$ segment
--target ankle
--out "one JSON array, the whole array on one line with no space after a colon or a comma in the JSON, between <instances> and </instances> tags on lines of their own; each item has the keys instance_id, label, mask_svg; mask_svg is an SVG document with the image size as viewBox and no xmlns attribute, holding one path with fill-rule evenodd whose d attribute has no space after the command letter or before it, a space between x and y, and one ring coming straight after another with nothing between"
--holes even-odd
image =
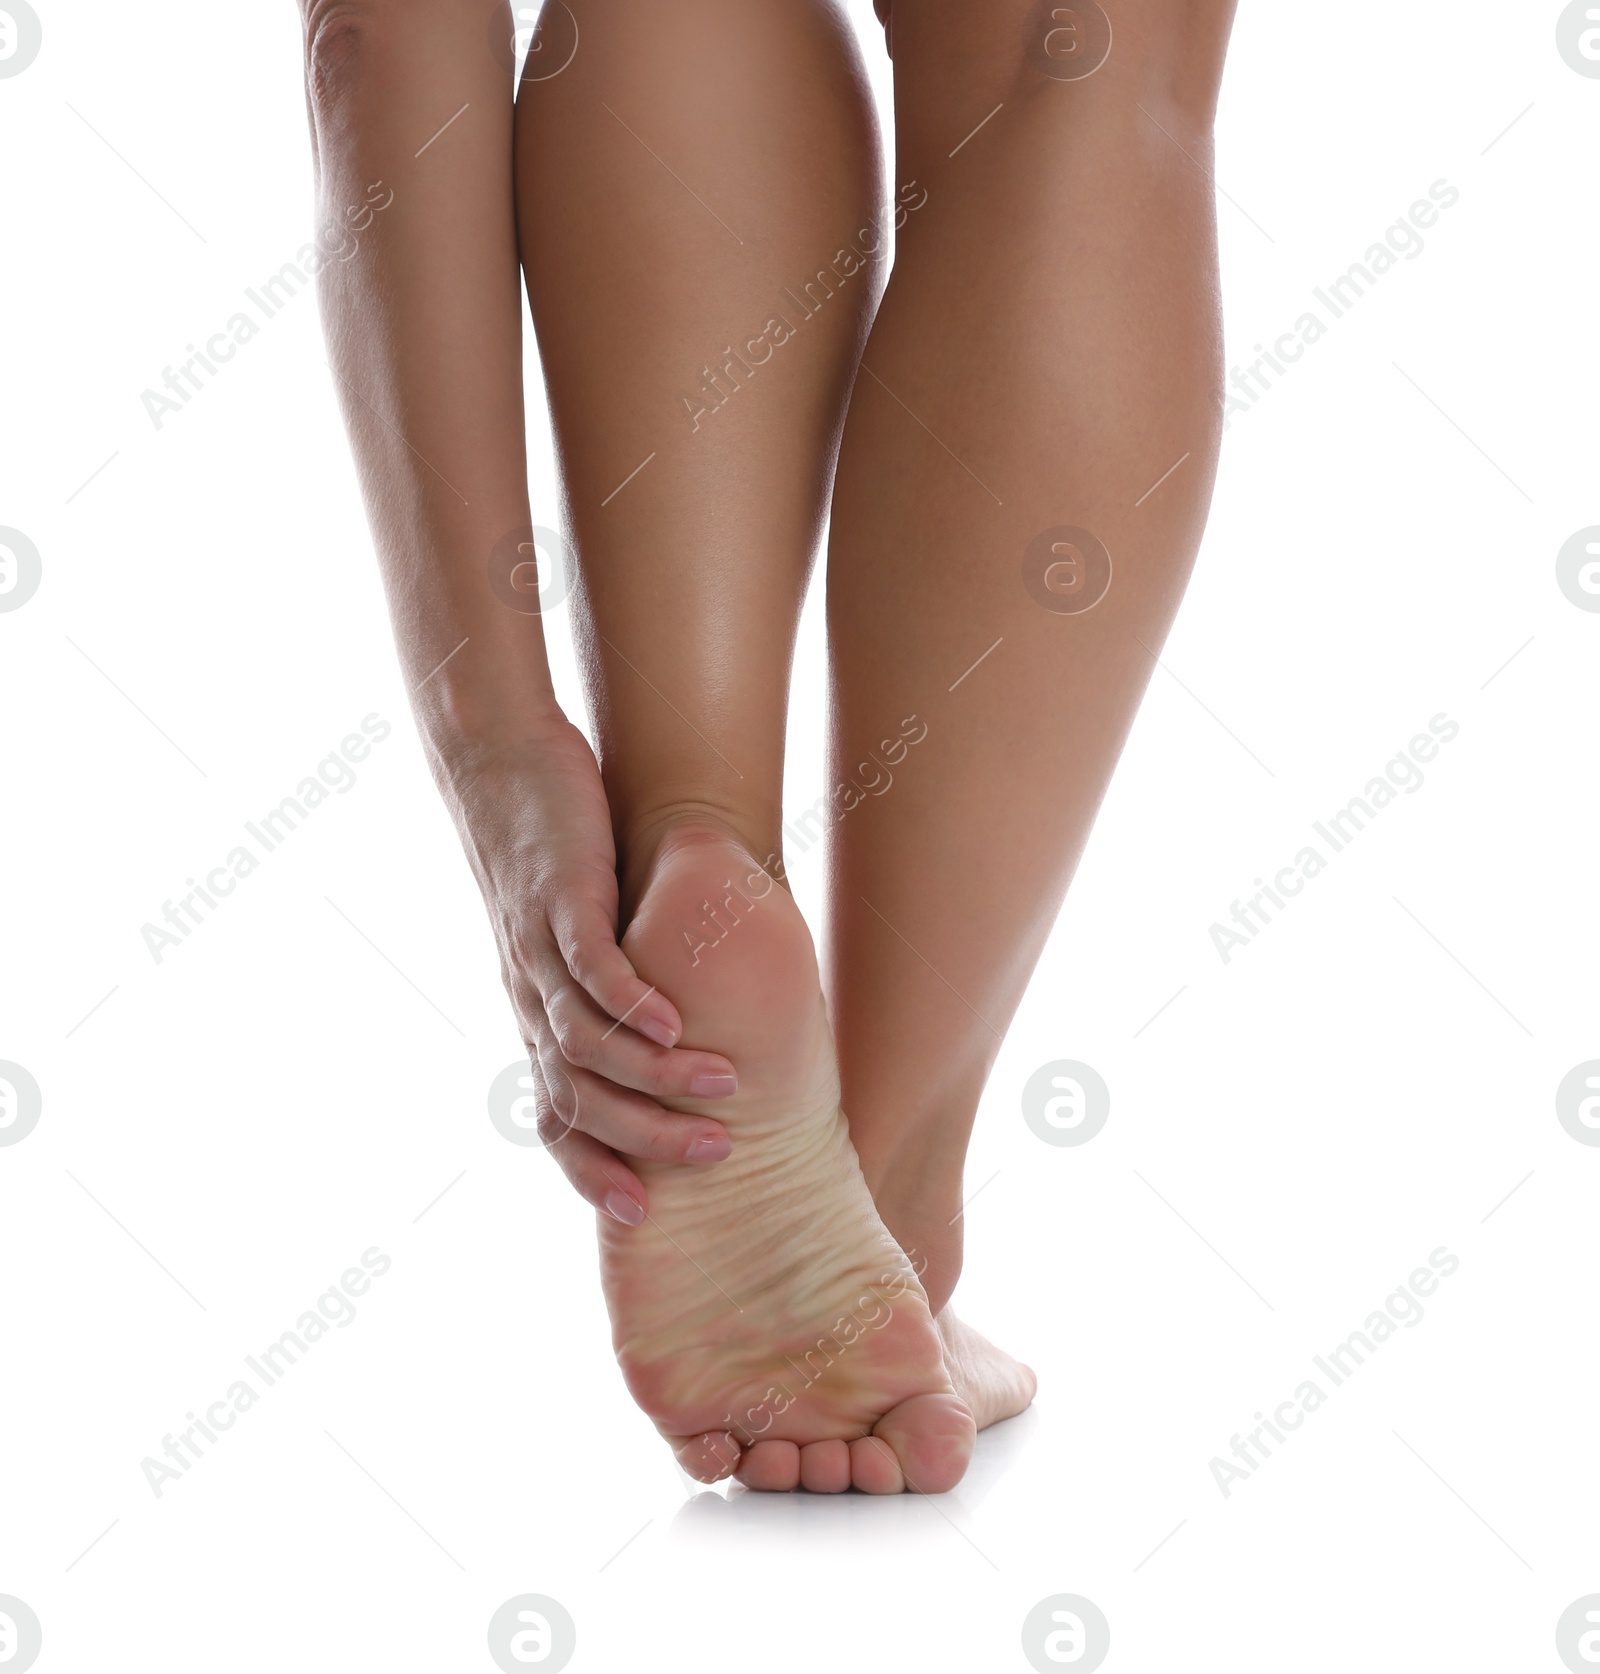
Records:
<instances>
[{"instance_id":1,"label":"ankle","mask_svg":"<svg viewBox=\"0 0 1600 1674\"><path fill-rule=\"evenodd\" d=\"M787 887L780 849L765 816L706 801L684 800L636 812L617 828L616 838L624 917L631 916L653 871L668 851L684 845L715 843L734 846L750 858L753 872L763 871Z\"/></svg>"},{"instance_id":2,"label":"ankle","mask_svg":"<svg viewBox=\"0 0 1600 1674\"><path fill-rule=\"evenodd\" d=\"M908 1228L903 1240L888 1217L883 1216L879 1214L905 1252L927 1295L930 1312L937 1316L950 1301L961 1275L963 1262L963 1247L959 1231L931 1225L920 1234L914 1228Z\"/></svg>"},{"instance_id":3,"label":"ankle","mask_svg":"<svg viewBox=\"0 0 1600 1674\"><path fill-rule=\"evenodd\" d=\"M875 1187L869 1175L868 1182L880 1218L912 1264L928 1296L930 1307L935 1314L948 1302L961 1276L964 1248L959 1181L951 1191L909 1197L896 1188Z\"/></svg>"}]
</instances>

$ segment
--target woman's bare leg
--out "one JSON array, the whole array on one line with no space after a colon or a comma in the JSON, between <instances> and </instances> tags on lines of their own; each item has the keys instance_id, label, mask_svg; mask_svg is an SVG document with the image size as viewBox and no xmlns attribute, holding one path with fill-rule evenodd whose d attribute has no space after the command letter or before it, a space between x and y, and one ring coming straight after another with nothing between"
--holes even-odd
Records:
<instances>
[{"instance_id":1,"label":"woman's bare leg","mask_svg":"<svg viewBox=\"0 0 1600 1674\"><path fill-rule=\"evenodd\" d=\"M852 401L834 497L828 587L833 693L831 785L882 782L871 754L903 756L884 795L865 795L835 829L827 980L853 1137L883 1219L902 1245L930 1262L923 1279L939 1309L959 1276L962 1165L979 1095L1070 879L1186 582L1206 517L1220 432L1220 339L1209 134L1234 0L1107 0L1115 41L1098 71L1072 80L1099 53L1097 6L1038 6L1026 0L892 0L899 170L926 183L927 203L909 216ZM1070 529L1088 530L1110 554L1114 575L1099 603L1098 554Z\"/></svg>"},{"instance_id":2,"label":"woman's bare leg","mask_svg":"<svg viewBox=\"0 0 1600 1674\"><path fill-rule=\"evenodd\" d=\"M517 179L523 260L543 361L579 574L573 608L622 871L627 958L683 1015L686 1044L727 1054L740 1074L739 1093L715 1106L733 1154L710 1171L642 1159L634 1165L651 1207L645 1225L601 1224L602 1270L618 1355L634 1395L693 1474L771 1488L945 1489L960 1476L972 1446L973 1418L952 1387L926 1299L876 1215L847 1137L814 949L794 902L776 880L786 695L795 630L848 389L877 284L879 186L874 125L849 30L829 0L575 0L581 46L566 71L523 87L517 107ZM667 1100L692 1116L711 1107Z\"/></svg>"},{"instance_id":3,"label":"woman's bare leg","mask_svg":"<svg viewBox=\"0 0 1600 1674\"><path fill-rule=\"evenodd\" d=\"M656 1096L734 1087L726 1059L679 1049L680 1016L630 968L617 943L618 890L609 817L593 753L553 700L539 615L525 609L501 553L529 521L523 422L510 68L490 51L484 0L303 0L307 91L325 261L319 279L329 354L347 420L420 733L486 899L522 1036L542 1073L543 1133L576 1186L596 1207L637 1219L643 1187L620 1153L713 1162L728 1144L714 1120L666 1114Z\"/></svg>"},{"instance_id":4,"label":"woman's bare leg","mask_svg":"<svg viewBox=\"0 0 1600 1674\"><path fill-rule=\"evenodd\" d=\"M518 104L517 169L523 259L551 408L579 577L572 604L602 766L626 870L648 860L648 836L682 813L720 820L764 859L778 850L785 713L795 630L819 532L849 382L881 280L882 260L848 259L880 210L876 128L847 27L826 0L680 0L668 9L644 0L577 1L581 46L564 73L523 86Z\"/></svg>"}]
</instances>

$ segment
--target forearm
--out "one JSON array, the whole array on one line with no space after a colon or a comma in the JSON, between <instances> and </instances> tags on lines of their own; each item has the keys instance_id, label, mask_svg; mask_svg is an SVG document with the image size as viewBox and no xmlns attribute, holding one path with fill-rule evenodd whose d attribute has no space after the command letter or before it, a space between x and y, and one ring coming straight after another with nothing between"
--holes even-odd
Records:
<instances>
[{"instance_id":1,"label":"forearm","mask_svg":"<svg viewBox=\"0 0 1600 1674\"><path fill-rule=\"evenodd\" d=\"M401 663L420 729L443 784L482 759L538 736L556 713L539 616L503 603L489 584L491 554L529 521L521 359L521 306L512 181L512 79L489 48L481 0L371 0L356 6L305 0L308 96L317 172L318 222L332 251L319 277L328 348L385 582Z\"/></svg>"}]
</instances>

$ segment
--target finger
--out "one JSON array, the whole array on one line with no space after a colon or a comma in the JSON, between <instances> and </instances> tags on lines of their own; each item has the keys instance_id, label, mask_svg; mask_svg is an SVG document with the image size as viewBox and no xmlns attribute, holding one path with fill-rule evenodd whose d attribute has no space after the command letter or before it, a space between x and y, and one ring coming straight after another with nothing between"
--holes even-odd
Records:
<instances>
[{"instance_id":1,"label":"finger","mask_svg":"<svg viewBox=\"0 0 1600 1674\"><path fill-rule=\"evenodd\" d=\"M536 1060L532 1065L536 1108L536 1128L541 1141L578 1193L595 1208L628 1226L641 1224L648 1207L648 1193L636 1173L599 1142L564 1123L555 1110L542 1069Z\"/></svg>"},{"instance_id":2,"label":"finger","mask_svg":"<svg viewBox=\"0 0 1600 1674\"><path fill-rule=\"evenodd\" d=\"M648 1193L633 1171L600 1142L578 1130L568 1127L549 1109L540 1118L539 1131L547 1149L578 1194L595 1208L626 1227L642 1224L647 1215Z\"/></svg>"},{"instance_id":3,"label":"finger","mask_svg":"<svg viewBox=\"0 0 1600 1674\"><path fill-rule=\"evenodd\" d=\"M577 1129L626 1155L671 1163L717 1163L731 1155L732 1143L724 1127L707 1115L670 1112L654 1101L568 1061L549 1014L540 1006L536 992L514 974L507 982L524 1026L524 1041L539 1072L536 1109L548 1102L564 1126ZM636 1040L638 1048L670 1059L677 1055ZM567 990L583 1007L594 1010L586 997L569 984Z\"/></svg>"},{"instance_id":4,"label":"finger","mask_svg":"<svg viewBox=\"0 0 1600 1674\"><path fill-rule=\"evenodd\" d=\"M657 1098L721 1099L737 1091L737 1074L731 1062L720 1054L688 1049L669 1049L649 1042L606 1015L584 990L562 972L555 984L542 988L542 1008L562 1057L575 1067L590 1070L617 1084Z\"/></svg>"},{"instance_id":5,"label":"finger","mask_svg":"<svg viewBox=\"0 0 1600 1674\"><path fill-rule=\"evenodd\" d=\"M615 915L600 904L583 898L568 901L551 913L550 923L562 959L568 971L608 1017L668 1049L676 1045L682 1034L682 1019L672 1002L637 975L618 943Z\"/></svg>"},{"instance_id":6,"label":"finger","mask_svg":"<svg viewBox=\"0 0 1600 1674\"><path fill-rule=\"evenodd\" d=\"M731 1154L732 1143L725 1129L711 1119L665 1111L655 1102L585 1070L554 1060L546 1077L554 1110L562 1122L628 1157L675 1164L720 1162Z\"/></svg>"}]
</instances>

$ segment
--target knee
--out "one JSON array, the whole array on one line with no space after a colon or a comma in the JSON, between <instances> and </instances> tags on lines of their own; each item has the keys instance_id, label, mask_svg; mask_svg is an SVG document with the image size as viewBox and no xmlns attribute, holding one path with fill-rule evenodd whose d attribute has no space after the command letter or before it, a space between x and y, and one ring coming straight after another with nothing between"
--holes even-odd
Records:
<instances>
[{"instance_id":1,"label":"knee","mask_svg":"<svg viewBox=\"0 0 1600 1674\"><path fill-rule=\"evenodd\" d=\"M308 89L314 104L335 102L360 75L378 43L404 25L405 0L300 0L304 37L305 72Z\"/></svg>"}]
</instances>

